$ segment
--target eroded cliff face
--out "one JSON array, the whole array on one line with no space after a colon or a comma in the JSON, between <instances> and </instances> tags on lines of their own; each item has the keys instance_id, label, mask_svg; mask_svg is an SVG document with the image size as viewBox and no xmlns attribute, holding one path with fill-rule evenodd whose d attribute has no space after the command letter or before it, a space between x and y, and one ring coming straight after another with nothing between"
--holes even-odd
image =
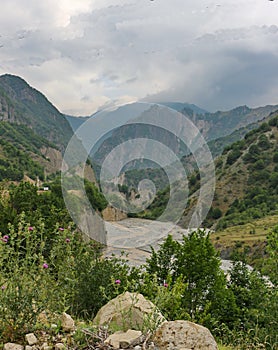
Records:
<instances>
[{"instance_id":1,"label":"eroded cliff face","mask_svg":"<svg viewBox=\"0 0 278 350\"><path fill-rule=\"evenodd\" d=\"M103 219L106 221L119 221L127 218L127 214L124 212L116 208L109 206L103 210L102 213Z\"/></svg>"},{"instance_id":2,"label":"eroded cliff face","mask_svg":"<svg viewBox=\"0 0 278 350\"><path fill-rule=\"evenodd\" d=\"M63 161L62 153L58 150L51 147L42 147L40 151L44 158L40 160L41 165L43 165L45 169L46 175L62 170L62 163L63 165L62 159Z\"/></svg>"},{"instance_id":3,"label":"eroded cliff face","mask_svg":"<svg viewBox=\"0 0 278 350\"><path fill-rule=\"evenodd\" d=\"M0 96L0 121L16 122L15 121L15 111L13 107L9 105L6 99L2 96Z\"/></svg>"}]
</instances>

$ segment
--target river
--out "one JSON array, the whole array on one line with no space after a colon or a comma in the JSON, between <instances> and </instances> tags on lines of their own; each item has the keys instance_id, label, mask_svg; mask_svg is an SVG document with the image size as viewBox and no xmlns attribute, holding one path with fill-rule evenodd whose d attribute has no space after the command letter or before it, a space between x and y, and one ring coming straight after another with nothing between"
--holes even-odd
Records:
<instances>
[{"instance_id":1,"label":"river","mask_svg":"<svg viewBox=\"0 0 278 350\"><path fill-rule=\"evenodd\" d=\"M154 249L158 249L164 238L169 234L171 234L175 240L180 241L182 240L183 235L188 235L191 230L181 228L181 227L170 222L163 222L134 218L130 218L115 222L105 222L107 234L107 247L105 252L105 256L110 256L113 254L120 257L122 252L128 254L127 261L128 259L129 265L138 266L145 263L146 259L150 256L151 250L151 245ZM226 273L231 267L233 263L229 260L221 260L221 267Z\"/></svg>"}]
</instances>

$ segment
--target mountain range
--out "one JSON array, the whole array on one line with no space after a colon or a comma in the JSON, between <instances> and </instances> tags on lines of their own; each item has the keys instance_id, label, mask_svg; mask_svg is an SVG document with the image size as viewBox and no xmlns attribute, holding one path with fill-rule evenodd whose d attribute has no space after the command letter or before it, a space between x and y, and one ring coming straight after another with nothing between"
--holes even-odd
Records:
<instances>
[{"instance_id":1,"label":"mountain range","mask_svg":"<svg viewBox=\"0 0 278 350\"><path fill-rule=\"evenodd\" d=\"M277 203L277 117L278 105L253 108L245 106L238 107L229 111L210 113L194 105L174 102L166 102L165 106L174 108L191 119L203 134L215 158L216 172L216 191L212 209L207 219L207 224L222 227L245 222L261 215L267 215L277 210L274 204ZM48 101L44 95L32 87L20 77L7 74L0 77L0 180L20 181L24 179L33 179L40 178L44 180L46 176L59 172L64 151L75 130L89 118L78 118L64 115ZM145 176L147 172L150 179L155 179L161 191L158 207L154 202L152 210L164 205L163 198L167 199L167 192L166 187L167 177L154 169L150 168L145 170L135 169L124 174L122 186L127 186L123 192L128 193L129 188L136 188L136 182L140 181L140 176ZM101 161L105 154L115 147L115 142L120 143L123 139L127 139L145 134L146 130L137 131L135 126L126 136L121 128L114 130L105 140L100 149L106 151L96 160ZM191 186L190 191L192 204L198 191L198 174L192 167L190 176ZM165 143L172 142L169 135L157 130L148 129L149 137L160 138ZM188 163L188 154L182 162ZM185 221L181 220L181 225L186 225Z\"/></svg>"}]
</instances>

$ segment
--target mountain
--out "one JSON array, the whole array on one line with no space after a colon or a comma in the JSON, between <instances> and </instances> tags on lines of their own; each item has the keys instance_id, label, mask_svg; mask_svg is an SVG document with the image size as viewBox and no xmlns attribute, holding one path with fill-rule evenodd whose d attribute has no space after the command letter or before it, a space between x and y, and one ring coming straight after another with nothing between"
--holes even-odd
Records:
<instances>
[{"instance_id":1,"label":"mountain","mask_svg":"<svg viewBox=\"0 0 278 350\"><path fill-rule=\"evenodd\" d=\"M242 140L236 142L225 148L223 154L215 160L216 174L216 185L214 198L212 207L206 221L206 225L219 229L235 225L241 225L256 219L271 215L277 214L278 208L278 113L274 113L269 121L262 124L257 128L252 130L246 134ZM198 190L191 198L192 203L198 194ZM187 222L182 222L185 226Z\"/></svg>"},{"instance_id":2,"label":"mountain","mask_svg":"<svg viewBox=\"0 0 278 350\"><path fill-rule=\"evenodd\" d=\"M44 180L50 175L60 171L63 156L62 153L73 133L69 124L64 116L48 101L44 95L27 84L22 78L12 75L7 74L0 76L0 180L18 181L25 180L31 181Z\"/></svg>"},{"instance_id":3,"label":"mountain","mask_svg":"<svg viewBox=\"0 0 278 350\"><path fill-rule=\"evenodd\" d=\"M196 114L202 115L210 112L207 111L199 107L194 104L177 102L159 102L159 104L164 105L175 110L179 112L186 111L190 113L191 114L192 112Z\"/></svg>"},{"instance_id":4,"label":"mountain","mask_svg":"<svg viewBox=\"0 0 278 350\"><path fill-rule=\"evenodd\" d=\"M75 131L85 122L91 117L76 117L68 115L65 115L65 116L71 127L73 131Z\"/></svg>"},{"instance_id":5,"label":"mountain","mask_svg":"<svg viewBox=\"0 0 278 350\"><path fill-rule=\"evenodd\" d=\"M72 130L64 115L57 110L47 99L44 95L32 87L20 77L8 74L0 76L0 121L4 121L15 124L24 124L30 128L38 135L57 145L60 150L64 150L68 142L72 135Z\"/></svg>"},{"instance_id":6,"label":"mountain","mask_svg":"<svg viewBox=\"0 0 278 350\"><path fill-rule=\"evenodd\" d=\"M272 113L278 110L278 105L267 105L267 106L255 108L250 108L247 106L241 106L233 109L229 111L218 111L214 113L196 114L192 113L191 115L186 111L184 112L198 128L207 141L220 138L221 137L229 135L236 130L263 119Z\"/></svg>"},{"instance_id":7,"label":"mountain","mask_svg":"<svg viewBox=\"0 0 278 350\"><path fill-rule=\"evenodd\" d=\"M44 180L46 176L55 173L60 170L62 158L61 152L58 149L58 147L34 133L30 128L22 124L16 124L0 121L0 181L6 180L13 181L30 180L37 181L37 179Z\"/></svg>"},{"instance_id":8,"label":"mountain","mask_svg":"<svg viewBox=\"0 0 278 350\"><path fill-rule=\"evenodd\" d=\"M250 223L254 220L278 213L278 112L272 114L266 121L256 128L246 133L242 140L233 143L225 148L223 154L215 159L215 178L216 184L214 197L212 206L203 225L206 227L211 227L215 229L222 229L236 225L242 225L246 223ZM162 189L162 185L165 185L162 170L155 172L156 177L152 174L159 191L151 205L143 212L139 214L139 217L155 219L162 214L168 202L170 192L167 186ZM191 171L188 177L189 185L189 196L188 205L179 223L182 227L187 227L199 196L200 180L199 171ZM136 173L125 174L126 181L123 185L132 184L133 188L137 186L131 181L130 177L139 181L149 172L142 173L137 171ZM192 161L190 156L182 160L188 166Z\"/></svg>"},{"instance_id":9,"label":"mountain","mask_svg":"<svg viewBox=\"0 0 278 350\"><path fill-rule=\"evenodd\" d=\"M227 146L244 138L245 135L250 131L259 127L262 123L267 122L274 116L275 116L275 112L272 112L261 120L259 120L253 123L249 124L234 131L230 134L226 136L220 137L220 138L208 141L208 145L211 152L214 158L222 154L222 153L226 146Z\"/></svg>"},{"instance_id":10,"label":"mountain","mask_svg":"<svg viewBox=\"0 0 278 350\"><path fill-rule=\"evenodd\" d=\"M207 141L214 157L220 155L226 145L241 139L249 131L255 128L267 118L272 113L278 110L278 105L271 106L271 105L255 108L250 108L246 106L241 106L228 111L219 111L215 113L210 113L192 104L175 102L160 103L170 108L179 111L190 119L200 131ZM150 137L163 142L168 146L170 143L179 156L187 155L187 148L178 143L176 139L172 137L162 129L153 131L151 127L144 127L141 125L134 125L131 127L125 126L117 129L104 137L97 152L94 156L94 163L101 164L105 156L117 145L127 140L137 137ZM89 119L87 117L76 117L66 116L74 131L84 122ZM118 109L124 113L126 113L123 107ZM143 165L137 164L137 167Z\"/></svg>"}]
</instances>

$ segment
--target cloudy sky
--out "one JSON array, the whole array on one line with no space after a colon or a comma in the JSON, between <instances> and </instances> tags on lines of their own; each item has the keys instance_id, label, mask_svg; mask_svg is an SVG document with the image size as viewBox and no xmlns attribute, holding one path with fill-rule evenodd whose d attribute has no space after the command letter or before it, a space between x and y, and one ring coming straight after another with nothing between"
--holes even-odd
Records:
<instances>
[{"instance_id":1,"label":"cloudy sky","mask_svg":"<svg viewBox=\"0 0 278 350\"><path fill-rule=\"evenodd\" d=\"M125 102L143 99L154 102L163 101L176 101L193 103L211 111L224 110L241 105L257 106L269 104L278 104L278 0L153 0L1 0L0 19L0 74L9 73L21 76L30 84L45 94L52 103L62 112L74 115L90 115L98 108L114 101Z\"/></svg>"}]
</instances>

